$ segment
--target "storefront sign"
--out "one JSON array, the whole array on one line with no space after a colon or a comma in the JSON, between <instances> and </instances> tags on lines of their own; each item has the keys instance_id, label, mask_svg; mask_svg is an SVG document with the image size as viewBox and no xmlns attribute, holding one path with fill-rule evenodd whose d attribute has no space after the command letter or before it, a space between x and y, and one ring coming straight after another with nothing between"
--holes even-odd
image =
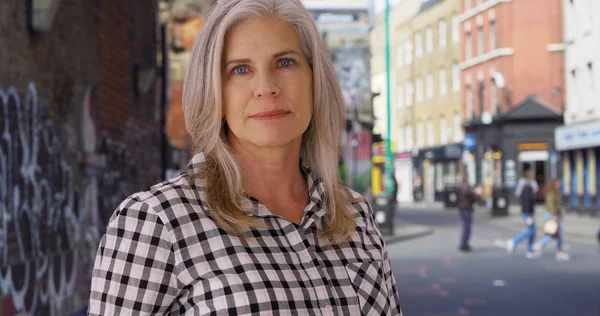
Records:
<instances>
[{"instance_id":1,"label":"storefront sign","mask_svg":"<svg viewBox=\"0 0 600 316\"><path fill-rule=\"evenodd\" d=\"M528 162L545 161L549 159L549 155L548 151L542 150L538 150L540 151L524 151L519 153L519 161L522 162Z\"/></svg>"},{"instance_id":2,"label":"storefront sign","mask_svg":"<svg viewBox=\"0 0 600 316\"><path fill-rule=\"evenodd\" d=\"M517 149L521 151L536 150L547 150L548 148L548 144L544 142L537 142L533 143L520 143L517 145Z\"/></svg>"},{"instance_id":3,"label":"storefront sign","mask_svg":"<svg viewBox=\"0 0 600 316\"><path fill-rule=\"evenodd\" d=\"M555 140L556 150L563 151L575 149L587 148L600 146L600 120L559 127L555 131Z\"/></svg>"},{"instance_id":4,"label":"storefront sign","mask_svg":"<svg viewBox=\"0 0 600 316\"><path fill-rule=\"evenodd\" d=\"M474 149L476 145L476 140L475 136L471 134L466 134L464 140L464 146L466 150L470 151Z\"/></svg>"}]
</instances>

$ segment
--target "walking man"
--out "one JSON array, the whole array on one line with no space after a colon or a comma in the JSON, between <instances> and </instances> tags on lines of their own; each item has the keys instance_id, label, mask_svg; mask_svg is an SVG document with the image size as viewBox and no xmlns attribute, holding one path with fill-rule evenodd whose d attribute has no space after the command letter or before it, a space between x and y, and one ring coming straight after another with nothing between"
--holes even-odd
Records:
<instances>
[{"instance_id":1,"label":"walking man","mask_svg":"<svg viewBox=\"0 0 600 316\"><path fill-rule=\"evenodd\" d=\"M457 188L457 202L462 222L462 231L459 249L462 252L471 252L473 250L469 243L472 227L474 204L481 194L481 187L477 187L473 190L469 184L468 173L463 173L462 178L462 183Z\"/></svg>"},{"instance_id":2,"label":"walking man","mask_svg":"<svg viewBox=\"0 0 600 316\"><path fill-rule=\"evenodd\" d=\"M538 255L534 252L533 246L535 241L536 231L534 212L536 197L536 195L539 189L538 185L534 177L534 174L529 165L524 166L523 178L519 180L515 193L515 196L520 199L521 205L521 213L526 229L525 231L514 238L507 241L506 249L509 253L513 253L516 246L525 239L528 239L528 246L526 256L528 258L534 258Z\"/></svg>"}]
</instances>

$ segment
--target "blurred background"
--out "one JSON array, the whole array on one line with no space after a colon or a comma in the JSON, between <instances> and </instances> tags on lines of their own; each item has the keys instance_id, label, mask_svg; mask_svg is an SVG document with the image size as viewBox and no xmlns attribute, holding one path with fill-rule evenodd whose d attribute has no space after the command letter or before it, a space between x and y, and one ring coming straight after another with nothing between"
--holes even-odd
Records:
<instances>
[{"instance_id":1,"label":"blurred background","mask_svg":"<svg viewBox=\"0 0 600 316\"><path fill-rule=\"evenodd\" d=\"M318 26L334 63L347 104L347 122L338 166L344 182L372 201L381 230L385 233L405 315L600 315L600 260L599 243L600 137L600 0L305 0L305 4ZM1 0L0 13L0 315L85 315L93 258L110 215L126 196L177 174L194 154L183 118L181 99L183 76L193 43L214 0ZM561 179L560 192L565 206L564 225L565 249L572 255L569 262L556 262L553 243L535 261L524 258L524 246L511 255L504 250L505 241L525 229L514 190L525 168L531 168L541 189L553 178ZM459 253L460 218L456 209L456 187L467 174L470 186L481 186L484 192L474 214L473 253ZM545 191L540 189L536 213L538 226L543 225Z\"/></svg>"}]
</instances>

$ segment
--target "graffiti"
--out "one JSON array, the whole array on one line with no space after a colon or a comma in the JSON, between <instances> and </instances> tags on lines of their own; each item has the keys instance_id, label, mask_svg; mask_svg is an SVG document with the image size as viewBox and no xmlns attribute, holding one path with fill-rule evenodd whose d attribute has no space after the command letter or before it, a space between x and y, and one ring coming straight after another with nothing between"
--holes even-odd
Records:
<instances>
[{"instance_id":1,"label":"graffiti","mask_svg":"<svg viewBox=\"0 0 600 316\"><path fill-rule=\"evenodd\" d=\"M355 108L361 106L360 102L364 99L365 96L370 94L370 71L367 65L368 57L352 42L347 42L344 46L336 50L333 54L334 64L340 83L341 88L348 108Z\"/></svg>"},{"instance_id":2,"label":"graffiti","mask_svg":"<svg viewBox=\"0 0 600 316\"><path fill-rule=\"evenodd\" d=\"M93 89L88 89L85 94L80 128L67 125L59 126L50 117L48 105L40 102L35 84L30 83L22 99L16 88L0 89L0 302L2 309L27 314L64 315L86 306L92 262L96 248L108 218L120 201L139 188L138 177L140 163L131 158L140 154L138 149L133 154L130 149L141 148L139 143L148 143L151 135L143 128L131 121L124 128L125 139L121 141L112 140L106 132L99 132L94 118L92 97Z\"/></svg>"}]
</instances>

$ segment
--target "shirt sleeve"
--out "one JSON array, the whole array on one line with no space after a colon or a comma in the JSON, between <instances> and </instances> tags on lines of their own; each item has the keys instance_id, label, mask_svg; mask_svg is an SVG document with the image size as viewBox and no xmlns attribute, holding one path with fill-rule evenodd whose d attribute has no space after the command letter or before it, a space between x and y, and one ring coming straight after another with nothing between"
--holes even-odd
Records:
<instances>
[{"instance_id":1,"label":"shirt sleeve","mask_svg":"<svg viewBox=\"0 0 600 316\"><path fill-rule=\"evenodd\" d=\"M383 269L385 281L387 287L390 292L390 305L391 315L397 315L402 316L401 306L400 306L398 289L397 288L396 281L391 267L391 263L388 254L387 249L384 245L383 252Z\"/></svg>"},{"instance_id":2,"label":"shirt sleeve","mask_svg":"<svg viewBox=\"0 0 600 316\"><path fill-rule=\"evenodd\" d=\"M531 181L530 181L533 191L534 194L538 193L539 189L539 187L537 181L533 180Z\"/></svg>"},{"instance_id":3,"label":"shirt sleeve","mask_svg":"<svg viewBox=\"0 0 600 316\"><path fill-rule=\"evenodd\" d=\"M390 315L397 316L402 316L401 305L400 306L399 294L396 282L391 265L391 263L385 243L383 236L378 228L376 228L377 235L380 240L382 247L382 265L384 281L389 292L389 299ZM374 211L369 203L367 203L367 207L369 214L367 214L367 218L370 226L377 227L377 225L374 216Z\"/></svg>"},{"instance_id":4,"label":"shirt sleeve","mask_svg":"<svg viewBox=\"0 0 600 316\"><path fill-rule=\"evenodd\" d=\"M131 197L122 202L110 219L106 232L100 242L96 257L93 271L88 315L145 315L162 314L169 310L177 294L177 282L174 273L174 256L165 227L160 219L147 203L141 202Z\"/></svg>"},{"instance_id":5,"label":"shirt sleeve","mask_svg":"<svg viewBox=\"0 0 600 316\"><path fill-rule=\"evenodd\" d=\"M515 190L515 197L520 198L521 194L524 185L524 181L522 178L518 180L516 189Z\"/></svg>"}]
</instances>

